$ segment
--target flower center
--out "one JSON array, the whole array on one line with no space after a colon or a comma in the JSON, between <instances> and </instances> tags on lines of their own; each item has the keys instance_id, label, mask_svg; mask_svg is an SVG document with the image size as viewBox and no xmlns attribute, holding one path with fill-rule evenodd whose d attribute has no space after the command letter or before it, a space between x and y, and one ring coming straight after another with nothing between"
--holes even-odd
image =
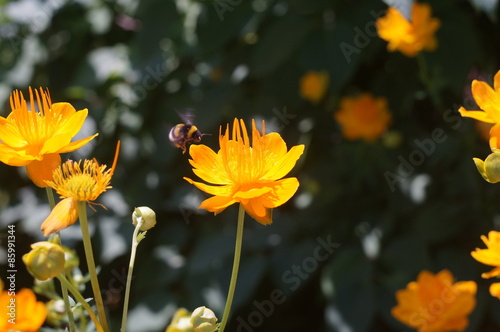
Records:
<instances>
[{"instance_id":1,"label":"flower center","mask_svg":"<svg viewBox=\"0 0 500 332\"><path fill-rule=\"evenodd\" d=\"M89 174L82 173L84 174L76 174L67 179L65 190L69 193L73 193L72 198L73 197L81 201L85 201L90 200L93 198L95 190L97 186L97 180Z\"/></svg>"}]
</instances>

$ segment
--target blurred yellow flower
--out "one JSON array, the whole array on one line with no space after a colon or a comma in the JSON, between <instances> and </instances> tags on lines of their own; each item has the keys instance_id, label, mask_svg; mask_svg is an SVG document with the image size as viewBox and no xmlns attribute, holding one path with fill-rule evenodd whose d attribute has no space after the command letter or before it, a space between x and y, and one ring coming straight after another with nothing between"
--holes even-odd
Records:
<instances>
[{"instance_id":1,"label":"blurred yellow flower","mask_svg":"<svg viewBox=\"0 0 500 332\"><path fill-rule=\"evenodd\" d=\"M194 332L194 330L191 321L191 312L190 312L184 308L179 308L174 315L171 322L167 328L165 332Z\"/></svg>"},{"instance_id":2,"label":"blurred yellow flower","mask_svg":"<svg viewBox=\"0 0 500 332\"><path fill-rule=\"evenodd\" d=\"M265 123L262 121L262 134L258 131L254 120L252 120L252 139L250 140L243 120L234 119L231 136L228 124L224 135L221 127L219 137L220 149L217 153L205 145L194 145L190 147L191 164L196 175L214 186L194 181L189 178L183 178L199 189L215 196L207 199L201 203L200 207L216 214L221 212L227 207L235 203L241 203L246 212L258 222L265 225L272 223L271 209L280 206L289 200L295 193L299 185L298 181L295 177L282 179L291 171L304 150L304 145L293 146L288 152L286 144L278 133L265 134Z\"/></svg>"},{"instance_id":3,"label":"blurred yellow flower","mask_svg":"<svg viewBox=\"0 0 500 332\"><path fill-rule=\"evenodd\" d=\"M300 80L300 96L305 99L308 100L314 104L318 104L323 98L327 90L328 85L329 81L329 74L325 71L308 71Z\"/></svg>"},{"instance_id":4,"label":"blurred yellow flower","mask_svg":"<svg viewBox=\"0 0 500 332\"><path fill-rule=\"evenodd\" d=\"M459 112L464 117L469 117L484 122L495 125L490 129L490 138L489 143L491 149L500 149L500 71L498 71L494 77L493 88L489 86L486 82L474 80L471 87L472 95L477 104L482 111L478 110L470 111L466 110L464 107L460 107Z\"/></svg>"},{"instance_id":5,"label":"blurred yellow flower","mask_svg":"<svg viewBox=\"0 0 500 332\"><path fill-rule=\"evenodd\" d=\"M498 281L497 283L493 283L491 284L489 289L490 293L492 296L497 298L500 299L500 284Z\"/></svg>"},{"instance_id":6,"label":"blurred yellow flower","mask_svg":"<svg viewBox=\"0 0 500 332\"><path fill-rule=\"evenodd\" d=\"M375 98L369 93L364 93L355 97L345 97L341 100L339 109L334 115L335 120L340 124L343 136L349 140L363 139L367 141L372 142L376 140L385 133L391 121L392 117L387 105L387 101L384 97Z\"/></svg>"},{"instance_id":7,"label":"blurred yellow flower","mask_svg":"<svg viewBox=\"0 0 500 332\"><path fill-rule=\"evenodd\" d=\"M487 237L482 234L481 239L486 245L488 249L482 249L476 248L476 251L471 252L472 257L483 264L496 267L492 271L481 274L483 278L490 278L495 277L500 275L500 232L494 231L490 231Z\"/></svg>"},{"instance_id":8,"label":"blurred yellow flower","mask_svg":"<svg viewBox=\"0 0 500 332\"><path fill-rule=\"evenodd\" d=\"M35 98L31 87L29 87L31 108L29 109L22 93L16 90L10 95L10 103L12 111L6 118L0 116L0 162L13 166L26 166L28 176L38 187L47 187L45 180L52 180L52 171L60 165L61 161L60 153L70 152L84 146L98 134L71 143L71 140L81 128L88 113L86 109L77 112L72 105L63 102L52 104L48 90L45 91L41 88L35 91Z\"/></svg>"},{"instance_id":9,"label":"blurred yellow flower","mask_svg":"<svg viewBox=\"0 0 500 332\"><path fill-rule=\"evenodd\" d=\"M414 2L411 15L411 21L408 21L395 7L389 7L385 16L378 19L376 23L377 30L380 37L388 42L387 49L392 52L397 50L409 57L413 57L423 50L430 51L437 49L437 41L434 35L440 26L440 21L435 18L431 18L431 7L427 4Z\"/></svg>"},{"instance_id":10,"label":"blurred yellow flower","mask_svg":"<svg viewBox=\"0 0 500 332\"><path fill-rule=\"evenodd\" d=\"M0 331L3 332L14 331L33 332L37 332L44 322L47 316L47 312L44 303L38 302L35 295L31 289L22 289L16 294L9 294L10 292L6 290L0 294Z\"/></svg>"},{"instance_id":11,"label":"blurred yellow flower","mask_svg":"<svg viewBox=\"0 0 500 332\"><path fill-rule=\"evenodd\" d=\"M454 282L453 276L448 270L444 270L435 275L427 271L420 272L416 281L410 282L405 289L396 292L397 306L393 307L391 311L393 317L410 327L414 328L419 332L431 332L460 331L464 329L469 325L468 316L473 310L476 304L475 293L476 295L477 286L475 282L471 281Z\"/></svg>"},{"instance_id":12,"label":"blurred yellow flower","mask_svg":"<svg viewBox=\"0 0 500 332\"><path fill-rule=\"evenodd\" d=\"M78 202L81 201L91 202L95 200L104 192L111 187L110 182L115 169L119 152L120 142L118 142L112 167L106 170L107 165L99 165L96 160L84 160L82 165L82 161L76 162L70 160L64 163L54 171L53 180L46 183L59 194L62 199L54 208L41 226L44 236L48 236L52 233L59 231L75 223L78 217Z\"/></svg>"}]
</instances>

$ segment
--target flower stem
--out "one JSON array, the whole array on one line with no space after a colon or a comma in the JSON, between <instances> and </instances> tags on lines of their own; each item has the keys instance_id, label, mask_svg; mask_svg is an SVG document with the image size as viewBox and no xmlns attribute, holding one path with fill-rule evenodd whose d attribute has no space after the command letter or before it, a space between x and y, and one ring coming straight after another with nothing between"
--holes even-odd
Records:
<instances>
[{"instance_id":1,"label":"flower stem","mask_svg":"<svg viewBox=\"0 0 500 332\"><path fill-rule=\"evenodd\" d=\"M65 284L61 282L61 290L64 304L66 313L67 313L70 332L76 332L76 327L72 310L70 305L69 300L68 290ZM53 191L51 187L46 187L46 192L49 204L51 211L55 206L55 202L54 195ZM57 231L57 241L59 245L62 245L60 235ZM67 270L64 270L65 275Z\"/></svg>"},{"instance_id":2,"label":"flower stem","mask_svg":"<svg viewBox=\"0 0 500 332\"><path fill-rule=\"evenodd\" d=\"M64 304L66 313L67 313L70 332L77 332L76 327L72 310L69 301L69 297L68 290L65 283L61 282L61 290ZM62 245L59 232L57 232L57 238L56 236L59 245ZM67 272L64 268L63 273L66 277Z\"/></svg>"},{"instance_id":3,"label":"flower stem","mask_svg":"<svg viewBox=\"0 0 500 332\"><path fill-rule=\"evenodd\" d=\"M237 230L236 238L235 251L231 279L226 303L224 311L222 320L219 328L219 332L223 332L228 321L229 317L235 290L240 260L243 235L244 221L245 211L242 205L240 204L239 208Z\"/></svg>"},{"instance_id":4,"label":"flower stem","mask_svg":"<svg viewBox=\"0 0 500 332\"><path fill-rule=\"evenodd\" d=\"M123 309L122 322L120 331L125 332L126 330L127 317L131 283L133 270L135 262L136 252L137 247L139 243L137 239L138 234L140 227L142 227L144 220L141 218L137 224L134 231L132 239L131 255L129 264L129 268L127 277L126 286L126 290L124 300L124 305Z\"/></svg>"},{"instance_id":5,"label":"flower stem","mask_svg":"<svg viewBox=\"0 0 500 332\"><path fill-rule=\"evenodd\" d=\"M94 295L94 299L96 303L98 314L101 324L105 331L109 330L107 324L103 302L98 280L96 270L90 238L86 209L86 201L78 201L78 207L80 223L81 228L85 254L87 262L89 274Z\"/></svg>"},{"instance_id":6,"label":"flower stem","mask_svg":"<svg viewBox=\"0 0 500 332\"><path fill-rule=\"evenodd\" d=\"M88 313L94 324L98 332L104 332L104 331L96 316L95 315L90 306L85 300L78 290L65 278L63 274L60 274L60 275L56 277L60 280L61 284L64 284L70 291L75 298L84 308Z\"/></svg>"},{"instance_id":7,"label":"flower stem","mask_svg":"<svg viewBox=\"0 0 500 332\"><path fill-rule=\"evenodd\" d=\"M53 191L51 187L44 187L46 188L46 192L50 208L53 209L55 205L55 201Z\"/></svg>"}]
</instances>

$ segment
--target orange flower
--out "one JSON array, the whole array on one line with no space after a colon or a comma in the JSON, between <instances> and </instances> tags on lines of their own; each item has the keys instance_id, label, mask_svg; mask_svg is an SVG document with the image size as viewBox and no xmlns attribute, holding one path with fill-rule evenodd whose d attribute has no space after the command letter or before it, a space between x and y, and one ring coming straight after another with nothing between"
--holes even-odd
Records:
<instances>
[{"instance_id":1,"label":"orange flower","mask_svg":"<svg viewBox=\"0 0 500 332\"><path fill-rule=\"evenodd\" d=\"M119 152L120 142L118 143L112 168L106 170L106 165L99 165L96 160L84 160L81 167L82 161L76 162L70 160L64 163L54 171L53 177L53 181L47 181L48 185L61 195L62 200L56 205L42 225L41 229L46 236L66 228L75 223L78 217L78 202L81 201L91 202L95 200L104 192L111 187L110 182L115 169Z\"/></svg>"},{"instance_id":2,"label":"orange flower","mask_svg":"<svg viewBox=\"0 0 500 332\"><path fill-rule=\"evenodd\" d=\"M200 207L216 214L221 212L227 207L235 203L241 203L246 212L260 223L265 225L272 223L271 209L282 205L292 197L300 185L296 178L281 179L289 173L304 150L304 145L293 146L287 153L287 145L278 133L265 134L265 123L262 121L262 136L256 128L255 121L252 119L252 140L250 140L243 120L234 119L232 134L231 136L228 125L223 136L221 127L219 136L220 150L216 153L205 145L192 145L189 152L191 157L190 164L194 167L193 172L202 179L215 185L209 185L184 178L199 189L214 196L203 201Z\"/></svg>"},{"instance_id":3,"label":"orange flower","mask_svg":"<svg viewBox=\"0 0 500 332\"><path fill-rule=\"evenodd\" d=\"M31 289L22 289L15 295L8 291L3 291L0 295L0 332L14 331L33 332L37 332L44 322L47 316L47 312L44 303L38 302L35 295Z\"/></svg>"},{"instance_id":4,"label":"orange flower","mask_svg":"<svg viewBox=\"0 0 500 332\"><path fill-rule=\"evenodd\" d=\"M495 277L500 275L500 232L490 231L487 237L483 235L481 237L482 241L487 245L487 249L482 249L476 248L476 251L471 252L472 257L478 261L484 264L495 267L492 271L482 274L482 278L490 278Z\"/></svg>"},{"instance_id":5,"label":"orange flower","mask_svg":"<svg viewBox=\"0 0 500 332\"><path fill-rule=\"evenodd\" d=\"M392 52L397 50L409 57L413 57L423 50L431 51L437 48L437 41L434 36L440 25L440 21L435 18L431 18L431 9L429 5L416 2L412 6L411 21L408 21L395 7L389 7L385 16L378 19L376 23L377 30L380 37L388 42L387 49Z\"/></svg>"},{"instance_id":6,"label":"orange flower","mask_svg":"<svg viewBox=\"0 0 500 332\"><path fill-rule=\"evenodd\" d=\"M500 71L498 71L494 78L493 89L486 82L475 80L472 83L472 95L477 104L483 111L476 110L474 111L467 111L464 107L460 107L459 112L464 117L469 117L484 122L495 125L490 130L490 139L489 141L491 149L500 149Z\"/></svg>"},{"instance_id":7,"label":"orange flower","mask_svg":"<svg viewBox=\"0 0 500 332\"><path fill-rule=\"evenodd\" d=\"M309 71L300 79L300 96L305 99L308 100L314 104L318 104L323 98L326 92L328 86L329 78L329 74L325 71Z\"/></svg>"},{"instance_id":8,"label":"orange flower","mask_svg":"<svg viewBox=\"0 0 500 332\"><path fill-rule=\"evenodd\" d=\"M47 187L45 180L52 180L52 171L60 165L61 161L60 153L70 152L84 146L98 134L71 143L72 137L76 135L82 126L88 112L86 109L78 112L68 103L58 103L52 104L48 90L35 90L36 99L33 95L33 91L29 87L31 109L29 109L22 93L16 90L10 95L10 103L12 111L6 118L0 117L0 161L11 166L26 166L28 176L38 187ZM38 112L34 111L37 105Z\"/></svg>"},{"instance_id":9,"label":"orange flower","mask_svg":"<svg viewBox=\"0 0 500 332\"><path fill-rule=\"evenodd\" d=\"M391 313L397 320L415 329L419 332L432 332L459 331L465 329L468 325L468 315L474 310L476 303L475 296L477 288L476 282L470 281L466 281L454 283L453 276L448 270L444 270L435 275L427 271L422 271L418 276L416 281L409 283L405 289L396 292L397 306L392 308Z\"/></svg>"},{"instance_id":10,"label":"orange flower","mask_svg":"<svg viewBox=\"0 0 500 332\"><path fill-rule=\"evenodd\" d=\"M372 142L379 138L386 130L391 121L391 115L387 106L387 101L384 97L375 98L367 92L356 97L344 97L340 103L340 109L333 115L342 128L342 133L345 138L349 140L364 139L367 141Z\"/></svg>"}]
</instances>

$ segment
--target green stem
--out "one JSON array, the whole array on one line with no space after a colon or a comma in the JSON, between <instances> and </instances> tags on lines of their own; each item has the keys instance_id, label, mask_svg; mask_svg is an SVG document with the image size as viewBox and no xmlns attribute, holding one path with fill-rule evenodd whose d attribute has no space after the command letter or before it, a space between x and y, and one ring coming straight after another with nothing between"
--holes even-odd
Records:
<instances>
[{"instance_id":1,"label":"green stem","mask_svg":"<svg viewBox=\"0 0 500 332\"><path fill-rule=\"evenodd\" d=\"M417 61L419 69L419 74L420 78L428 93L434 105L438 110L442 110L442 104L440 96L436 86L429 72L427 64L424 56L421 52L417 56Z\"/></svg>"},{"instance_id":2,"label":"green stem","mask_svg":"<svg viewBox=\"0 0 500 332\"><path fill-rule=\"evenodd\" d=\"M139 243L137 239L138 233L144 222L142 217L136 226L133 234L132 241L131 255L130 259L126 285L126 290L125 294L123 311L121 328L120 332L126 332L126 327L128 311L128 307L130 294L130 290L132 277L136 254L136 250Z\"/></svg>"},{"instance_id":3,"label":"green stem","mask_svg":"<svg viewBox=\"0 0 500 332\"><path fill-rule=\"evenodd\" d=\"M73 312L70 305L69 298L68 290L65 284L61 282L61 290L64 304L66 313L67 313L70 332L77 332L76 328ZM57 240L59 245L62 245L59 232L57 232ZM65 276L69 273L64 268L63 272Z\"/></svg>"},{"instance_id":4,"label":"green stem","mask_svg":"<svg viewBox=\"0 0 500 332\"><path fill-rule=\"evenodd\" d=\"M104 331L96 316L95 315L90 306L85 300L78 290L65 278L63 274L61 274L56 277L60 280L61 284L64 284L70 291L75 298L84 308L88 313L94 324L98 332L104 332Z\"/></svg>"},{"instance_id":5,"label":"green stem","mask_svg":"<svg viewBox=\"0 0 500 332\"><path fill-rule=\"evenodd\" d=\"M95 301L97 308L99 319L104 330L109 331L108 327L105 312L101 293L97 276L90 237L86 209L86 201L78 201L78 207L80 223L80 227L82 232L82 236L87 264Z\"/></svg>"},{"instance_id":6,"label":"green stem","mask_svg":"<svg viewBox=\"0 0 500 332\"><path fill-rule=\"evenodd\" d=\"M228 321L229 317L235 290L240 260L243 235L244 221L245 211L241 203L239 207L238 220L236 239L235 250L231 279L226 303L224 311L222 320L219 328L219 332L223 332Z\"/></svg>"},{"instance_id":7,"label":"green stem","mask_svg":"<svg viewBox=\"0 0 500 332\"><path fill-rule=\"evenodd\" d=\"M55 206L55 202L54 195L53 191L51 187L44 187L46 188L46 192L50 208L51 208L51 211Z\"/></svg>"},{"instance_id":8,"label":"green stem","mask_svg":"<svg viewBox=\"0 0 500 332\"><path fill-rule=\"evenodd\" d=\"M65 284L61 282L61 290L64 304L66 313L67 313L70 332L76 332L76 327L72 310L69 301L69 296L67 288ZM51 211L55 207L55 203L54 194L52 188L47 186L46 188L46 192L49 204ZM59 245L62 245L60 235L57 231L57 240ZM64 272L66 275L66 270Z\"/></svg>"}]
</instances>

